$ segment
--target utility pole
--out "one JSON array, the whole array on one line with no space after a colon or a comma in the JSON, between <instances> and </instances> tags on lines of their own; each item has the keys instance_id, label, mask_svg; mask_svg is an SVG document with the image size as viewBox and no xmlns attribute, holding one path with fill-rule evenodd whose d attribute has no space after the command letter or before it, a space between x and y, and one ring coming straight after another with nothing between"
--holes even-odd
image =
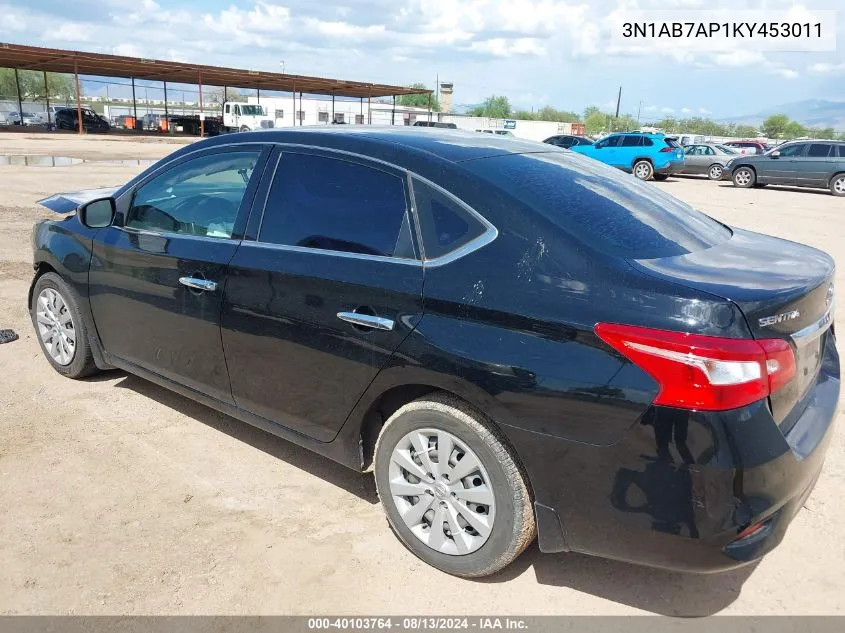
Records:
<instances>
[{"instance_id":1,"label":"utility pole","mask_svg":"<svg viewBox=\"0 0 845 633\"><path fill-rule=\"evenodd\" d=\"M641 108L642 104L642 100L639 101L638 109L637 122L639 128L640 120Z\"/></svg>"},{"instance_id":2,"label":"utility pole","mask_svg":"<svg viewBox=\"0 0 845 633\"><path fill-rule=\"evenodd\" d=\"M621 102L622 86L619 87L619 88L617 101L615 118L619 119L620 108Z\"/></svg>"}]
</instances>

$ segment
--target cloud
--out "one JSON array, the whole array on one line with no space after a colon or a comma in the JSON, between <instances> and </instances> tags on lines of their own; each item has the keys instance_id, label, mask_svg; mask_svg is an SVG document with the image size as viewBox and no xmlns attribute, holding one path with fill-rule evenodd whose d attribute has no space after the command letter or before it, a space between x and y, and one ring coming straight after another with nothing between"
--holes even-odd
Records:
<instances>
[{"instance_id":1,"label":"cloud","mask_svg":"<svg viewBox=\"0 0 845 633\"><path fill-rule=\"evenodd\" d=\"M660 110L661 112L666 114L670 114L675 112L675 109L671 107L662 107Z\"/></svg>"},{"instance_id":2,"label":"cloud","mask_svg":"<svg viewBox=\"0 0 845 633\"><path fill-rule=\"evenodd\" d=\"M701 108L698 108L698 113L704 115L708 115L712 114L712 111L703 107L699 107Z\"/></svg>"},{"instance_id":3,"label":"cloud","mask_svg":"<svg viewBox=\"0 0 845 633\"><path fill-rule=\"evenodd\" d=\"M646 112L654 112L658 110L657 106L652 105L648 105L644 107L643 106L643 111Z\"/></svg>"},{"instance_id":4,"label":"cloud","mask_svg":"<svg viewBox=\"0 0 845 633\"><path fill-rule=\"evenodd\" d=\"M742 67L754 64L759 64L765 62L765 57L762 53L755 51L751 51L739 49L728 53L718 54L714 56L713 61L717 66L730 67Z\"/></svg>"},{"instance_id":5,"label":"cloud","mask_svg":"<svg viewBox=\"0 0 845 633\"><path fill-rule=\"evenodd\" d=\"M112 50L113 54L117 55L133 57L142 57L142 51L137 45L126 43L115 46Z\"/></svg>"},{"instance_id":6,"label":"cloud","mask_svg":"<svg viewBox=\"0 0 845 633\"><path fill-rule=\"evenodd\" d=\"M808 69L810 72L822 74L845 72L845 63L834 64L826 62L820 62L810 65Z\"/></svg>"},{"instance_id":7,"label":"cloud","mask_svg":"<svg viewBox=\"0 0 845 633\"><path fill-rule=\"evenodd\" d=\"M799 73L795 70L777 65L770 65L766 67L766 72L780 77L786 79L796 79L799 77Z\"/></svg>"},{"instance_id":8,"label":"cloud","mask_svg":"<svg viewBox=\"0 0 845 633\"><path fill-rule=\"evenodd\" d=\"M16 14L8 11L3 17L3 26L11 31L22 31L26 29L26 23L23 18Z\"/></svg>"},{"instance_id":9,"label":"cloud","mask_svg":"<svg viewBox=\"0 0 845 633\"><path fill-rule=\"evenodd\" d=\"M693 109L686 107L684 107L680 110L682 114L691 114L695 111Z\"/></svg>"},{"instance_id":10,"label":"cloud","mask_svg":"<svg viewBox=\"0 0 845 633\"><path fill-rule=\"evenodd\" d=\"M42 33L41 38L45 40L51 40L63 42L88 42L93 29L90 25L86 24L68 22L60 25L57 29L46 30Z\"/></svg>"}]
</instances>

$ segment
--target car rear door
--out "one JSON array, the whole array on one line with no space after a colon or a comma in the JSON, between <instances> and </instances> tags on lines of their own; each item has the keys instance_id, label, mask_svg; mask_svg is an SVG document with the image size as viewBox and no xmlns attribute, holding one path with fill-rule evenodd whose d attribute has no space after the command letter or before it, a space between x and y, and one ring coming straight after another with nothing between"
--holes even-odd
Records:
<instances>
[{"instance_id":1,"label":"car rear door","mask_svg":"<svg viewBox=\"0 0 845 633\"><path fill-rule=\"evenodd\" d=\"M222 320L222 338L236 404L244 410L323 442L332 440L361 395L422 315L423 269L414 244L406 174L401 170L345 154L299 148L290 150L283 148L271 161L274 176L263 183L256 199L264 203L260 226L251 227L230 264Z\"/></svg>"},{"instance_id":2,"label":"car rear door","mask_svg":"<svg viewBox=\"0 0 845 633\"><path fill-rule=\"evenodd\" d=\"M98 334L109 355L226 402L233 402L220 339L220 316L227 265L237 249L260 172L270 150L259 144L240 144L188 154L154 172L118 198L115 224L96 233L89 275L90 304Z\"/></svg>"},{"instance_id":3,"label":"car rear door","mask_svg":"<svg viewBox=\"0 0 845 633\"><path fill-rule=\"evenodd\" d=\"M836 147L830 143L810 143L806 152L792 159L792 164L794 168L794 183L801 186L826 187L829 177L833 173L837 159L836 154Z\"/></svg>"}]
</instances>

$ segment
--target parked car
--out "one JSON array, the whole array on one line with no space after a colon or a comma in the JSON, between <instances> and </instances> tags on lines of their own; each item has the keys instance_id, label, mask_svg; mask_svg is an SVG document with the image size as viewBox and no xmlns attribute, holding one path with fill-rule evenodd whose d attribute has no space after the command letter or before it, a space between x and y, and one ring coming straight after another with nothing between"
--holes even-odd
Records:
<instances>
[{"instance_id":1,"label":"parked car","mask_svg":"<svg viewBox=\"0 0 845 633\"><path fill-rule=\"evenodd\" d=\"M110 128L108 121L89 108L82 108L82 114L83 128L87 131L108 131ZM62 108L56 112L56 128L61 129L74 130L78 129L78 113L77 108Z\"/></svg>"},{"instance_id":2,"label":"parked car","mask_svg":"<svg viewBox=\"0 0 845 633\"><path fill-rule=\"evenodd\" d=\"M226 135L182 147L119 188L57 195L40 202L65 216L37 224L33 237L35 275L28 298L33 322L45 358L58 373L77 379L116 366L361 471L372 469L384 511L397 537L418 557L445 572L468 577L489 575L509 564L537 535L541 552L577 551L677 570L718 571L754 561L776 546L817 480L830 439L841 385L832 321L834 261L817 249L723 225L658 189L575 153L520 140L406 127L366 132L306 128Z\"/></svg>"},{"instance_id":3,"label":"parked car","mask_svg":"<svg viewBox=\"0 0 845 633\"><path fill-rule=\"evenodd\" d=\"M56 123L56 113L61 110L70 107L68 106L51 105L45 109L45 111L38 112L36 115L38 119L39 124Z\"/></svg>"},{"instance_id":4,"label":"parked car","mask_svg":"<svg viewBox=\"0 0 845 633\"><path fill-rule=\"evenodd\" d=\"M763 155L749 155L732 158L725 166L725 177L732 180L735 186L744 188L772 184L819 188L828 188L834 196L845 196L845 142L825 141L799 141L786 143Z\"/></svg>"},{"instance_id":5,"label":"parked car","mask_svg":"<svg viewBox=\"0 0 845 633\"><path fill-rule=\"evenodd\" d=\"M34 114L28 111L23 111L23 126L39 125L38 117ZM9 111L5 113L8 123L14 125L21 125L21 113L17 111Z\"/></svg>"},{"instance_id":6,"label":"parked car","mask_svg":"<svg viewBox=\"0 0 845 633\"><path fill-rule=\"evenodd\" d=\"M675 140L661 134L619 133L607 136L593 144L585 145L580 144L571 146L571 150L590 157L633 174L641 180L665 180L669 175L682 172L684 165L684 152Z\"/></svg>"},{"instance_id":7,"label":"parked car","mask_svg":"<svg viewBox=\"0 0 845 633\"><path fill-rule=\"evenodd\" d=\"M457 129L457 125L455 123L451 123L435 121L427 121L419 120L414 122L413 127L431 127L447 129Z\"/></svg>"},{"instance_id":8,"label":"parked car","mask_svg":"<svg viewBox=\"0 0 845 633\"><path fill-rule=\"evenodd\" d=\"M686 148L686 146L703 144L707 141L703 135L687 134L681 134L679 135L674 135L671 137L679 143L682 147Z\"/></svg>"},{"instance_id":9,"label":"parked car","mask_svg":"<svg viewBox=\"0 0 845 633\"><path fill-rule=\"evenodd\" d=\"M684 148L685 165L681 173L686 174L706 174L712 180L721 180L725 165L730 159L739 155L737 151L724 145L706 143L693 145Z\"/></svg>"},{"instance_id":10,"label":"parked car","mask_svg":"<svg viewBox=\"0 0 845 633\"><path fill-rule=\"evenodd\" d=\"M724 143L725 146L733 148L743 155L752 155L763 154L767 151L767 147L764 143L757 141L731 141Z\"/></svg>"},{"instance_id":11,"label":"parked car","mask_svg":"<svg viewBox=\"0 0 845 633\"><path fill-rule=\"evenodd\" d=\"M570 148L575 145L592 145L593 141L586 137L574 135L558 135L547 138L542 142L544 143L564 148Z\"/></svg>"}]
</instances>

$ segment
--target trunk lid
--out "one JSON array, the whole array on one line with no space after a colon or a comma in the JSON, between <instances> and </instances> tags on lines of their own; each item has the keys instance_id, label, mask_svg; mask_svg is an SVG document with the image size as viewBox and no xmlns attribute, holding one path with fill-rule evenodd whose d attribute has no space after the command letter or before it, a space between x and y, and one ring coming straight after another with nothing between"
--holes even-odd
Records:
<instances>
[{"instance_id":1,"label":"trunk lid","mask_svg":"<svg viewBox=\"0 0 845 633\"><path fill-rule=\"evenodd\" d=\"M706 249L665 258L627 260L636 268L648 274L670 280L732 301L743 313L754 338L784 338L792 344L796 360L796 376L792 381L770 396L773 415L779 424L792 422L800 412L802 401L819 373L824 342L833 319L834 299L833 279L835 270L834 260L825 253L807 246L776 238L733 228L734 233L731 239Z\"/></svg>"}]
</instances>

